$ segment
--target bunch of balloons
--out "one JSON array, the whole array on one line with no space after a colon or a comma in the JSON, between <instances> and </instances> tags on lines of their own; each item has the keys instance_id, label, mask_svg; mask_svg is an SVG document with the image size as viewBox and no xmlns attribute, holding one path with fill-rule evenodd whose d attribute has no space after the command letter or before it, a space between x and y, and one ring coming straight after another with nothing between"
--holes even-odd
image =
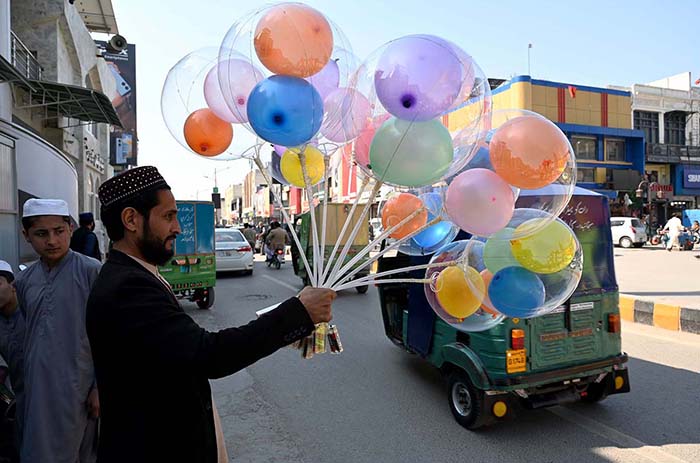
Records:
<instances>
[{"instance_id":1,"label":"bunch of balloons","mask_svg":"<svg viewBox=\"0 0 700 463\"><path fill-rule=\"evenodd\" d=\"M462 331L477 331L491 328L507 317L527 318L542 315L558 307L573 293L582 275L582 249L572 230L557 218L569 202L575 185L576 160L568 139L555 124L538 114L523 110L493 110L489 80L473 58L461 46L434 35L408 35L384 44L359 63L342 31L319 11L299 3L280 3L249 13L231 26L219 47L191 52L172 68L166 79L161 100L162 115L172 135L191 152L211 159L230 160L247 157L254 159L268 179L304 189L311 209L314 255L311 265L302 254L313 285L341 289L360 285L409 281L423 284L428 301L439 316ZM359 223L344 225L329 256L325 254L325 231L319 234L311 191L333 175L341 157L359 168L363 179L348 222L368 186L374 199L383 185L393 190L381 208L382 233L372 243L345 262L350 247L370 209L370 201L363 206ZM411 255L432 255L430 263L404 269L425 270L425 279L386 278L402 269L381 273L351 281L358 271L393 249ZM517 198L524 192L536 198L527 209L516 208ZM386 239L390 244L374 257L363 261L378 242ZM470 234L471 239L453 242L460 229ZM324 185L323 201L328 204L328 193Z\"/></svg>"}]
</instances>

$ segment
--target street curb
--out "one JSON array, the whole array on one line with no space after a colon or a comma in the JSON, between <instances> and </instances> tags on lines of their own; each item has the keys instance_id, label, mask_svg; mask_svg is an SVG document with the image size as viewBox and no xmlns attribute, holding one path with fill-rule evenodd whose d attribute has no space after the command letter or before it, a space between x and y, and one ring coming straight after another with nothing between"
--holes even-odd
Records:
<instances>
[{"instance_id":1,"label":"street curb","mask_svg":"<svg viewBox=\"0 0 700 463\"><path fill-rule=\"evenodd\" d=\"M688 308L638 299L628 296L620 295L619 299L620 315L623 320L644 324L674 331L682 331L696 334L700 334L700 309Z\"/></svg>"}]
</instances>

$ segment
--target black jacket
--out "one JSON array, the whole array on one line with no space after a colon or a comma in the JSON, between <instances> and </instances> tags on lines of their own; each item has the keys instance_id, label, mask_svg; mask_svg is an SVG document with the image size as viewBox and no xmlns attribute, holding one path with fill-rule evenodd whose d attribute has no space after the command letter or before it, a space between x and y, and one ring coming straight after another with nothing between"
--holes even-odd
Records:
<instances>
[{"instance_id":1,"label":"black jacket","mask_svg":"<svg viewBox=\"0 0 700 463\"><path fill-rule=\"evenodd\" d=\"M304 307L296 297L286 301L277 309L242 327L230 328L214 333L202 329L184 312L175 298L158 279L130 257L113 249L91 292L87 307L87 330L94 360L101 405L101 425L98 462L149 462L216 462L216 446L209 379L233 374L286 345L311 333L313 324Z\"/></svg>"},{"instance_id":2,"label":"black jacket","mask_svg":"<svg viewBox=\"0 0 700 463\"><path fill-rule=\"evenodd\" d=\"M101 261L101 253L99 247L99 243L96 234L92 231L85 227L80 227L74 231L71 238L70 247L73 251L89 256Z\"/></svg>"}]
</instances>

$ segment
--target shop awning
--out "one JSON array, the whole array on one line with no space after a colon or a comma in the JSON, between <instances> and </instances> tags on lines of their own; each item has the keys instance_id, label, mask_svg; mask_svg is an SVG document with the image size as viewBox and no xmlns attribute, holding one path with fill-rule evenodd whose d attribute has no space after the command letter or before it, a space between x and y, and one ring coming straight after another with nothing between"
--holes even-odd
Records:
<instances>
[{"instance_id":1,"label":"shop awning","mask_svg":"<svg viewBox=\"0 0 700 463\"><path fill-rule=\"evenodd\" d=\"M28 79L20 72L4 57L0 54L0 82L17 83L28 89L34 90Z\"/></svg>"},{"instance_id":2,"label":"shop awning","mask_svg":"<svg viewBox=\"0 0 700 463\"><path fill-rule=\"evenodd\" d=\"M35 92L30 90L31 106L44 106L49 109L53 109L62 116L90 122L100 122L122 127L121 121L108 97L100 92L87 88L52 82L33 80L29 80L30 86L36 88Z\"/></svg>"}]
</instances>

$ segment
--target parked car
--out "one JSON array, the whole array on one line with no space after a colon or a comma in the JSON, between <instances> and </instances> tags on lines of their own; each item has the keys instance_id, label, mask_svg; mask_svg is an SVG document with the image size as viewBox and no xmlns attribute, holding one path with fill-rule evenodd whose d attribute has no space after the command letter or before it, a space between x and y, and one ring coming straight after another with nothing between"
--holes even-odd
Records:
<instances>
[{"instance_id":1,"label":"parked car","mask_svg":"<svg viewBox=\"0 0 700 463\"><path fill-rule=\"evenodd\" d=\"M611 217L610 219L611 233L612 231L613 244L618 245L624 248L637 247L643 247L647 240L647 234L644 226L639 219L631 217Z\"/></svg>"},{"instance_id":2,"label":"parked car","mask_svg":"<svg viewBox=\"0 0 700 463\"><path fill-rule=\"evenodd\" d=\"M250 245L243 235L240 230L228 228L216 228L215 233L216 265L217 272L238 271L242 271L249 275L253 275L254 260L253 251Z\"/></svg>"}]
</instances>

